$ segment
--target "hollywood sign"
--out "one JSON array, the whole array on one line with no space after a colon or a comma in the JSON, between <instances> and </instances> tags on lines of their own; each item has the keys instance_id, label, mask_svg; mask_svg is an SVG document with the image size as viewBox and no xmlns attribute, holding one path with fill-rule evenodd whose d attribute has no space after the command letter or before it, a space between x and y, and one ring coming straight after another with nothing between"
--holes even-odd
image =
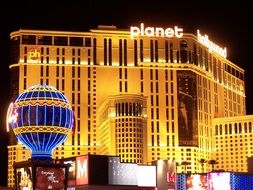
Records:
<instances>
[{"instance_id":1,"label":"hollywood sign","mask_svg":"<svg viewBox=\"0 0 253 190\"><path fill-rule=\"evenodd\" d=\"M226 48L222 48L216 44L209 40L208 36L205 34L206 35L201 35L200 31L198 30L197 29L197 34L198 42L200 43L208 48L210 53L213 52L214 52L225 58L227 57L227 52Z\"/></svg>"}]
</instances>

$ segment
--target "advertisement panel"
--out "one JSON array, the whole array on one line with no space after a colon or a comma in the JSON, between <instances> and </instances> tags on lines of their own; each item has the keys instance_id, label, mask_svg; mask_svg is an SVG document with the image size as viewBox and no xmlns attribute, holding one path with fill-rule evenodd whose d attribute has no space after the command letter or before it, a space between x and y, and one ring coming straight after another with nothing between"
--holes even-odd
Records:
<instances>
[{"instance_id":1,"label":"advertisement panel","mask_svg":"<svg viewBox=\"0 0 253 190\"><path fill-rule=\"evenodd\" d=\"M68 164L70 165L69 169L68 178L68 188L70 187L74 187L76 183L76 158L68 158L66 159L65 159L61 162L64 164Z\"/></svg>"},{"instance_id":2,"label":"advertisement panel","mask_svg":"<svg viewBox=\"0 0 253 190\"><path fill-rule=\"evenodd\" d=\"M208 190L231 190L230 179L230 173L226 172L218 172L216 173L208 173L207 176L208 186Z\"/></svg>"},{"instance_id":3,"label":"advertisement panel","mask_svg":"<svg viewBox=\"0 0 253 190\"><path fill-rule=\"evenodd\" d=\"M186 189L189 190L208 190L207 176L204 174L191 174L193 175L188 175L186 181Z\"/></svg>"},{"instance_id":4,"label":"advertisement panel","mask_svg":"<svg viewBox=\"0 0 253 190\"><path fill-rule=\"evenodd\" d=\"M109 184L112 185L137 185L137 164L131 163L121 163L119 157L109 157L108 164L109 180Z\"/></svg>"},{"instance_id":5,"label":"advertisement panel","mask_svg":"<svg viewBox=\"0 0 253 190\"><path fill-rule=\"evenodd\" d=\"M156 187L156 166L150 166L152 165L148 166L150 165L144 166L138 165L138 171L137 176L138 186L141 187Z\"/></svg>"},{"instance_id":6,"label":"advertisement panel","mask_svg":"<svg viewBox=\"0 0 253 190\"><path fill-rule=\"evenodd\" d=\"M190 71L177 71L177 86L178 94L177 92L178 99L177 97L178 103L178 121L179 141L179 145L182 146L197 146L198 144L197 136L198 128L197 130L198 125L197 120L197 92L196 75L194 72Z\"/></svg>"},{"instance_id":7,"label":"advertisement panel","mask_svg":"<svg viewBox=\"0 0 253 190\"><path fill-rule=\"evenodd\" d=\"M65 177L65 168L55 167L44 167L40 166L42 167L36 167L36 179L35 188L36 190L47 189L60 190L64 190L65 188L65 183L64 185Z\"/></svg>"},{"instance_id":8,"label":"advertisement panel","mask_svg":"<svg viewBox=\"0 0 253 190\"><path fill-rule=\"evenodd\" d=\"M84 156L80 156L76 157L76 185L83 185L88 184L89 180L88 173L89 172L88 169L88 156L86 155L82 155Z\"/></svg>"},{"instance_id":9,"label":"advertisement panel","mask_svg":"<svg viewBox=\"0 0 253 190\"><path fill-rule=\"evenodd\" d=\"M157 188L160 189L172 190L176 190L176 170L175 161L173 160L157 160L159 161L154 161L153 164L155 164L157 168Z\"/></svg>"},{"instance_id":10,"label":"advertisement panel","mask_svg":"<svg viewBox=\"0 0 253 190\"><path fill-rule=\"evenodd\" d=\"M23 168L17 168L16 171L16 177L17 175L16 182L17 190L33 190L32 175L32 171L31 167L25 167Z\"/></svg>"}]
</instances>

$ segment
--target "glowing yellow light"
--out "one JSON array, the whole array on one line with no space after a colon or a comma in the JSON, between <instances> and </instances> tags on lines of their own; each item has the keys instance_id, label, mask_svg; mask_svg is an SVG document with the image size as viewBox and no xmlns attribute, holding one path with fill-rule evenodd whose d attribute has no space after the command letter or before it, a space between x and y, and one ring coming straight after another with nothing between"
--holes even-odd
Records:
<instances>
[{"instance_id":1,"label":"glowing yellow light","mask_svg":"<svg viewBox=\"0 0 253 190\"><path fill-rule=\"evenodd\" d=\"M23 127L19 127L14 129L13 130L16 135L18 134L27 133L38 132L53 133L68 134L71 130L67 128L56 126L21 126Z\"/></svg>"},{"instance_id":2,"label":"glowing yellow light","mask_svg":"<svg viewBox=\"0 0 253 190\"><path fill-rule=\"evenodd\" d=\"M41 55L39 51L36 49L30 49L28 53L27 54L28 59L37 60L39 59Z\"/></svg>"}]
</instances>

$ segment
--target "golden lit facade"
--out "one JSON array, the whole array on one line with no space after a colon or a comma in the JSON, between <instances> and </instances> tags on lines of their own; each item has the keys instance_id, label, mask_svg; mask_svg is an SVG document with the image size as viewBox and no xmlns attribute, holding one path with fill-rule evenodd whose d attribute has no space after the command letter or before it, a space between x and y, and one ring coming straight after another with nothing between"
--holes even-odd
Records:
<instances>
[{"instance_id":1,"label":"golden lit facade","mask_svg":"<svg viewBox=\"0 0 253 190\"><path fill-rule=\"evenodd\" d=\"M247 172L249 168L248 164L249 164L248 160L253 154L253 115L248 115L246 116L233 117L225 118L216 118L213 123L214 129L214 137L215 135L214 142L215 146L214 159L218 161L218 163L214 168L222 168L229 171Z\"/></svg>"},{"instance_id":2,"label":"golden lit facade","mask_svg":"<svg viewBox=\"0 0 253 190\"><path fill-rule=\"evenodd\" d=\"M146 143L147 143L145 134L147 129L147 115L146 111L147 109L146 105L147 101L147 98L140 95L122 94L121 95L111 96L106 99L104 103L100 106L98 110L99 116L99 131L100 149L99 154L106 155L116 155L120 156L122 162L132 162L140 164L147 162L147 150Z\"/></svg>"},{"instance_id":3,"label":"golden lit facade","mask_svg":"<svg viewBox=\"0 0 253 190\"><path fill-rule=\"evenodd\" d=\"M199 43L196 35L185 33L181 36L165 37L130 35L130 30L120 30L113 26L101 26L97 29L93 29L88 32L75 32L32 30L21 30L11 33L12 59L10 67L11 77L11 94L13 99L24 90L35 84L49 84L62 91L69 100L75 113L75 130L61 146L53 152L53 158L62 158L89 153L94 154L113 154L120 155L123 162L150 163L154 160L163 159L174 159L178 162L186 161L191 163L186 169L192 173L202 171L198 159L212 159L217 147L214 143L213 122L214 118L238 116L245 116L244 70L234 64L215 52L210 52L206 46ZM29 158L29 153L17 158L16 151L24 149L14 143L8 147L9 155L8 186L14 186L12 164ZM178 172L184 171L183 167L179 167ZM123 139L128 141L122 143Z\"/></svg>"}]
</instances>

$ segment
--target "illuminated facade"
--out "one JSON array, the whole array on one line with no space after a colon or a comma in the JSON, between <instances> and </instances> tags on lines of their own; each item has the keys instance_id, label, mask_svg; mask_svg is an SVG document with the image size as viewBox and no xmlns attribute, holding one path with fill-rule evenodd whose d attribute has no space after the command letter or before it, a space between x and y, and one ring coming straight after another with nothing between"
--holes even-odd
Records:
<instances>
[{"instance_id":1,"label":"illuminated facade","mask_svg":"<svg viewBox=\"0 0 253 190\"><path fill-rule=\"evenodd\" d=\"M213 124L215 132L214 136L214 140L215 148L214 157L218 162L216 168L223 168L229 171L247 172L250 168L248 160L253 154L253 118L252 114L247 116L234 117L224 118L218 118L213 120Z\"/></svg>"},{"instance_id":2,"label":"illuminated facade","mask_svg":"<svg viewBox=\"0 0 253 190\"><path fill-rule=\"evenodd\" d=\"M226 50L205 41L206 35L199 43L197 35L186 33L179 27L165 29L149 27L133 27L129 30L120 30L113 26L101 26L88 32L75 32L32 30L21 30L11 33L12 55L12 61L10 66L11 78L11 94L13 100L26 89L35 84L48 84L63 92L72 105L72 109L75 113L75 130L62 145L54 151L53 158L63 158L91 153L92 154L113 154L121 156L121 160L125 162L150 163L154 160L165 159L174 159L178 162L186 161L191 163L185 170L193 172L201 172L201 166L198 162L199 159L220 159L220 153L215 156L219 137L215 135L214 122L220 125L219 120L214 118L228 118L237 116L242 119L246 113L245 104L244 70L225 58ZM19 145L13 143L8 148L8 185L13 187L13 163L28 159L30 155ZM228 169L237 170L235 166L230 165ZM178 172L184 171L183 167L178 167ZM243 161L243 172L247 166Z\"/></svg>"}]
</instances>

